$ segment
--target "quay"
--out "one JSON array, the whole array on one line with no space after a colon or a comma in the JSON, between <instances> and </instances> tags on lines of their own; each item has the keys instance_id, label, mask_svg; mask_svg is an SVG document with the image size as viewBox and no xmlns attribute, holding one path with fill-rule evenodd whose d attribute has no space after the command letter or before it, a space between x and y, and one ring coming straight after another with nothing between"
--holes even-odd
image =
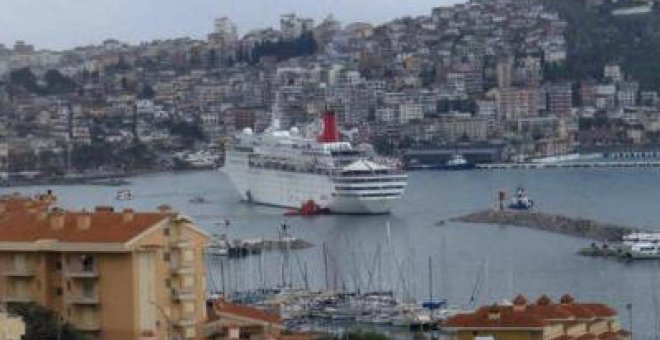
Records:
<instances>
[{"instance_id":1,"label":"quay","mask_svg":"<svg viewBox=\"0 0 660 340\"><path fill-rule=\"evenodd\" d=\"M299 250L313 247L313 244L304 240L293 237L284 237L276 239L265 239L261 238L255 239L243 239L229 240L226 235L212 235L211 242L205 251L209 255L219 256L240 257L251 255L259 254L263 251L278 251Z\"/></svg>"},{"instance_id":2,"label":"quay","mask_svg":"<svg viewBox=\"0 0 660 340\"><path fill-rule=\"evenodd\" d=\"M660 167L660 161L653 160L639 161L595 161L590 161L561 162L553 163L535 163L531 162L523 163L503 163L477 164L475 168L483 170L510 169L537 169L560 168L655 168Z\"/></svg>"},{"instance_id":3,"label":"quay","mask_svg":"<svg viewBox=\"0 0 660 340\"><path fill-rule=\"evenodd\" d=\"M618 242L622 240L623 236L635 232L643 232L640 228L602 223L588 219L567 217L560 215L529 211L491 210L486 210L451 219L451 221L469 223L473 223L499 225L507 225L534 229L557 233L604 242Z\"/></svg>"}]
</instances>

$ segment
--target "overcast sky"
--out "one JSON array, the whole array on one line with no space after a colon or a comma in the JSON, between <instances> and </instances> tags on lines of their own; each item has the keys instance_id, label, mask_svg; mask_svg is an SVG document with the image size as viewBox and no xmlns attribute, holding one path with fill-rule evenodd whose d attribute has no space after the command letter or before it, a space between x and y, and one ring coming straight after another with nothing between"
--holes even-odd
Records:
<instances>
[{"instance_id":1,"label":"overcast sky","mask_svg":"<svg viewBox=\"0 0 660 340\"><path fill-rule=\"evenodd\" d=\"M122 41L131 42L186 36L201 38L212 30L212 20L217 17L227 16L233 19L242 33L254 28L277 26L280 14L292 12L319 20L331 13L343 23L362 21L379 23L399 16L429 14L432 7L462 2L461 0L0 0L0 43L10 46L17 40L24 40L40 48L59 49L99 42L107 38L114 38Z\"/></svg>"}]
</instances>

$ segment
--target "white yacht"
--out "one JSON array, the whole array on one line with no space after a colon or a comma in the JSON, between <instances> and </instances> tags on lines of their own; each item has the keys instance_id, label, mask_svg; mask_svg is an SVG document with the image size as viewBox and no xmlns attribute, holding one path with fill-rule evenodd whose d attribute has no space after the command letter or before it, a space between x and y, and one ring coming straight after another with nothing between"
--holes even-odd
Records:
<instances>
[{"instance_id":1,"label":"white yacht","mask_svg":"<svg viewBox=\"0 0 660 340\"><path fill-rule=\"evenodd\" d=\"M622 245L622 253L624 257L633 258L660 258L660 233L632 233L623 236Z\"/></svg>"}]
</instances>

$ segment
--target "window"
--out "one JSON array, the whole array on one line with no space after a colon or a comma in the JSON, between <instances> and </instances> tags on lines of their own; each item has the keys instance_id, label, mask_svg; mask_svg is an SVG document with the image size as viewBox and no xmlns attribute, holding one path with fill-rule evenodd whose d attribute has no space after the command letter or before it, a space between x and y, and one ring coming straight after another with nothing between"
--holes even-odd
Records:
<instances>
[{"instance_id":1,"label":"window","mask_svg":"<svg viewBox=\"0 0 660 340\"><path fill-rule=\"evenodd\" d=\"M93 298L95 295L95 285L93 280L84 280L82 283L82 296L86 298Z\"/></svg>"},{"instance_id":2,"label":"window","mask_svg":"<svg viewBox=\"0 0 660 340\"><path fill-rule=\"evenodd\" d=\"M171 260L171 253L169 252L164 252L163 255L163 261L168 262Z\"/></svg>"},{"instance_id":3,"label":"window","mask_svg":"<svg viewBox=\"0 0 660 340\"><path fill-rule=\"evenodd\" d=\"M82 255L80 259L80 260L82 267L82 271L85 272L93 272L95 269L95 262L94 257L93 257L89 255Z\"/></svg>"},{"instance_id":4,"label":"window","mask_svg":"<svg viewBox=\"0 0 660 340\"><path fill-rule=\"evenodd\" d=\"M55 262L55 266L56 270L62 270L62 262L59 260L58 260Z\"/></svg>"},{"instance_id":5,"label":"window","mask_svg":"<svg viewBox=\"0 0 660 340\"><path fill-rule=\"evenodd\" d=\"M63 294L63 289L60 287L56 287L56 295L58 296L62 296Z\"/></svg>"},{"instance_id":6,"label":"window","mask_svg":"<svg viewBox=\"0 0 660 340\"><path fill-rule=\"evenodd\" d=\"M169 236L170 234L170 228L168 227L169 228L164 228L163 231L163 235L165 236Z\"/></svg>"}]
</instances>

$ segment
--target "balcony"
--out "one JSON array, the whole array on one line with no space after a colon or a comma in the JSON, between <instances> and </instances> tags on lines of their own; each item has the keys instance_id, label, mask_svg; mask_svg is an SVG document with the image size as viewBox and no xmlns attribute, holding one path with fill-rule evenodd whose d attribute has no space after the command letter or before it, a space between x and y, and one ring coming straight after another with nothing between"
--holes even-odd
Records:
<instances>
[{"instance_id":1,"label":"balcony","mask_svg":"<svg viewBox=\"0 0 660 340\"><path fill-rule=\"evenodd\" d=\"M172 295L173 299L181 301L186 300L194 300L195 298L194 290L191 288L173 288L172 291Z\"/></svg>"},{"instance_id":2,"label":"balcony","mask_svg":"<svg viewBox=\"0 0 660 340\"><path fill-rule=\"evenodd\" d=\"M194 327L196 323L194 314L183 314L180 319L175 322L177 326L186 328L189 327Z\"/></svg>"},{"instance_id":3,"label":"balcony","mask_svg":"<svg viewBox=\"0 0 660 340\"><path fill-rule=\"evenodd\" d=\"M172 261L170 265L170 270L173 274L182 275L189 275L194 274L194 269L192 261L187 261L180 259L178 260Z\"/></svg>"},{"instance_id":4,"label":"balcony","mask_svg":"<svg viewBox=\"0 0 660 340\"><path fill-rule=\"evenodd\" d=\"M101 330L101 326L100 321L96 320L87 321L75 320L72 322L77 329L81 331L88 332L96 332Z\"/></svg>"},{"instance_id":5,"label":"balcony","mask_svg":"<svg viewBox=\"0 0 660 340\"><path fill-rule=\"evenodd\" d=\"M100 303L99 297L98 296L94 294L95 295L79 295L68 298L68 302L69 304L78 305L96 305Z\"/></svg>"},{"instance_id":6,"label":"balcony","mask_svg":"<svg viewBox=\"0 0 660 340\"><path fill-rule=\"evenodd\" d=\"M4 302L9 303L27 303L32 302L35 300L33 298L25 294L14 294L10 293L3 297Z\"/></svg>"},{"instance_id":7,"label":"balcony","mask_svg":"<svg viewBox=\"0 0 660 340\"><path fill-rule=\"evenodd\" d=\"M190 238L180 237L175 237L170 240L170 247L175 248L185 249L189 249L193 247L193 243L191 239Z\"/></svg>"},{"instance_id":8,"label":"balcony","mask_svg":"<svg viewBox=\"0 0 660 340\"><path fill-rule=\"evenodd\" d=\"M27 268L7 268L0 271L0 275L6 277L25 278L29 278L33 277L36 273L35 270L34 270Z\"/></svg>"},{"instance_id":9,"label":"balcony","mask_svg":"<svg viewBox=\"0 0 660 340\"><path fill-rule=\"evenodd\" d=\"M65 268L64 273L65 276L71 278L97 278L99 274L97 269L93 266L72 265Z\"/></svg>"}]
</instances>

